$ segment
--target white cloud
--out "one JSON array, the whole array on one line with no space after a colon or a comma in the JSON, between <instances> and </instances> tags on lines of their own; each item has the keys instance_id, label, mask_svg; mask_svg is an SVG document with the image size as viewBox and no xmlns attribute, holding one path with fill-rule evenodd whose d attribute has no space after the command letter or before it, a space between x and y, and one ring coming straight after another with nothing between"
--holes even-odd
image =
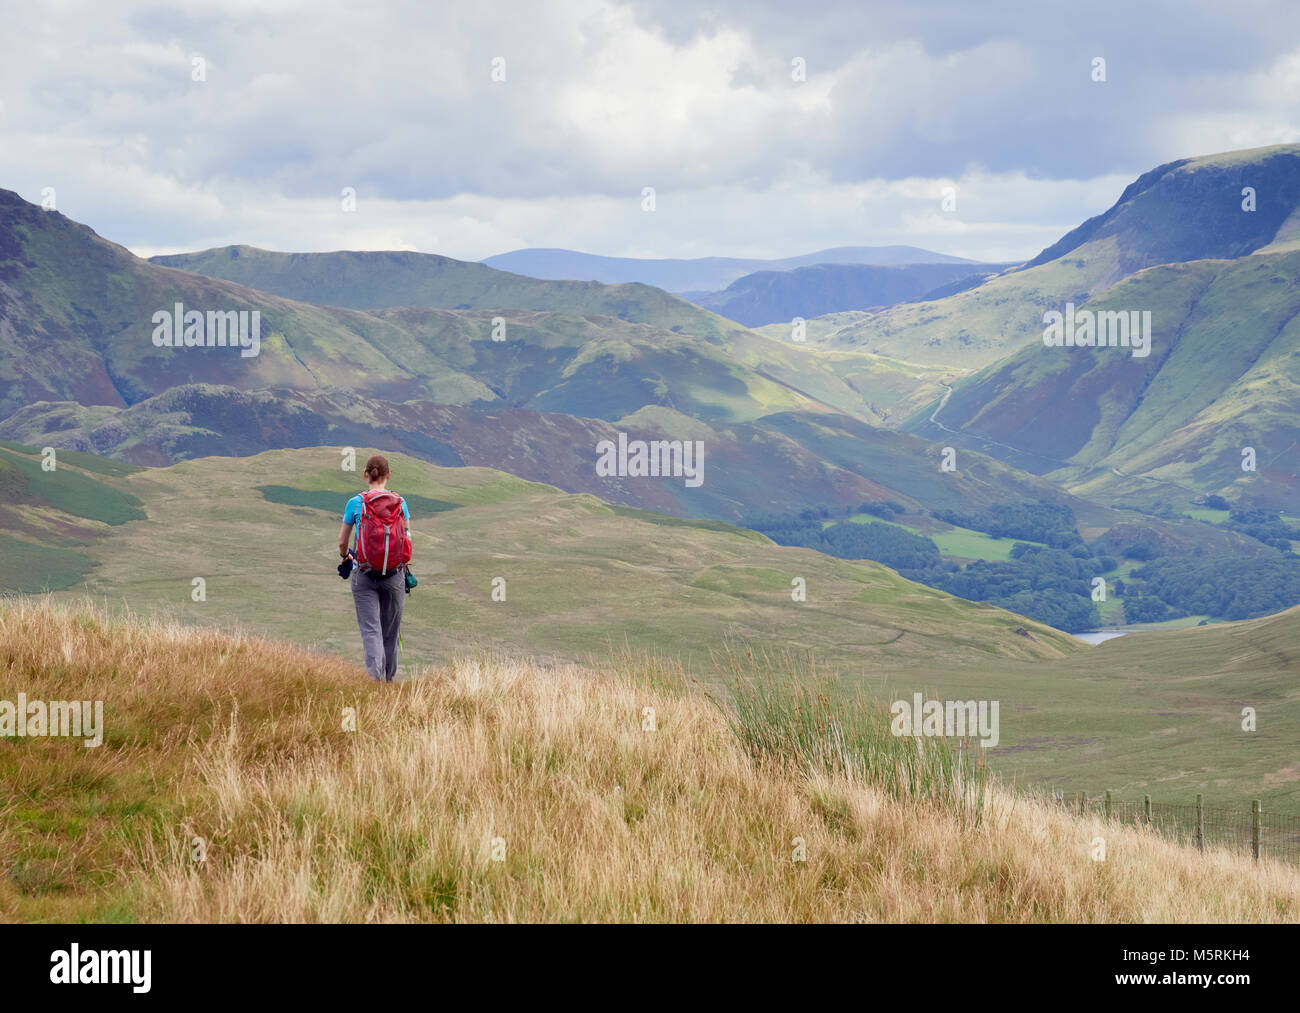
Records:
<instances>
[{"instance_id":1,"label":"white cloud","mask_svg":"<svg viewBox=\"0 0 1300 1013\"><path fill-rule=\"evenodd\" d=\"M32 197L56 185L62 210L137 250L174 250L241 241L283 249L416 248L472 259L524 245L568 246L608 254L781 256L830 245L908 243L990 260L1025 258L1112 202L1132 176L1174 157L1300 139L1300 51L1286 40L1300 13L1285 4L1265 4L1252 16L1207 5L1180 5L1177 15L1115 2L1046 17L1036 5L1014 2L974 15L969 4L935 0L917 10L828 2L683 4L581 0L463 5L325 3L203 0L178 11L128 0L19 7L8 12L0 81L0 185ZM939 189L954 182L960 195L956 215L936 211ZM1111 77L1104 85L1087 80L1089 58L1105 52ZM338 191L354 185L362 201L356 216L338 213ZM658 211L640 212L640 190L657 188ZM191 81L191 57L207 60L207 81ZM791 80L790 60L807 60L808 81ZM508 61L504 84L489 77L496 55Z\"/></svg>"}]
</instances>

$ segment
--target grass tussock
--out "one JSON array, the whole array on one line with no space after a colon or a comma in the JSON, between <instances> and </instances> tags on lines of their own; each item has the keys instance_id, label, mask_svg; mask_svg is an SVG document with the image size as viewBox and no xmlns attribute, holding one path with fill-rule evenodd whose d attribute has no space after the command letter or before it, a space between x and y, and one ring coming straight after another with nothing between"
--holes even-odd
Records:
<instances>
[{"instance_id":1,"label":"grass tussock","mask_svg":"<svg viewBox=\"0 0 1300 1013\"><path fill-rule=\"evenodd\" d=\"M773 678L763 675L736 680L731 688L734 716L732 727L738 739L758 762L774 764L778 771L792 777L813 771L878 788L905 802L921 802L948 813L963 827L977 824L982 816L989 778L978 746L965 739L954 742L946 738L903 737L892 734L890 708L878 699L852 692L810 673L800 677Z\"/></svg>"},{"instance_id":2,"label":"grass tussock","mask_svg":"<svg viewBox=\"0 0 1300 1013\"><path fill-rule=\"evenodd\" d=\"M373 685L353 666L280 644L19 601L0 605L0 698L103 699L107 730L102 748L51 738L0 740L0 916L10 920L323 921L1143 921L1274 921L1300 918L1300 871L1219 853L1203 856L1137 830L1083 819L984 786L978 822L942 786L961 767L890 775L885 751L867 764L850 758L866 726L812 707L809 718L788 719L772 694L730 710L658 670L649 678L469 657L397 686ZM1106 838L1106 861L1091 860L1091 841ZM194 861L200 837L207 860Z\"/></svg>"}]
</instances>

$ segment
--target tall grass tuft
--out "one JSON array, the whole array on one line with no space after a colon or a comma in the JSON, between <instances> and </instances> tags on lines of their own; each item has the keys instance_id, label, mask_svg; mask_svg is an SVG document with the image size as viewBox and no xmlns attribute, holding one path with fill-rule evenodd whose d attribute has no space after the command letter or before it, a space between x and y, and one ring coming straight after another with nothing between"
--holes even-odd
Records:
<instances>
[{"instance_id":1,"label":"tall grass tuft","mask_svg":"<svg viewBox=\"0 0 1300 1013\"><path fill-rule=\"evenodd\" d=\"M810 672L791 677L761 674L730 680L733 731L753 758L787 767L842 776L848 780L873 785L903 800L928 803L955 816L963 827L978 825L984 809L988 775L978 744L962 739L894 736L890 729L891 715L887 703Z\"/></svg>"}]
</instances>

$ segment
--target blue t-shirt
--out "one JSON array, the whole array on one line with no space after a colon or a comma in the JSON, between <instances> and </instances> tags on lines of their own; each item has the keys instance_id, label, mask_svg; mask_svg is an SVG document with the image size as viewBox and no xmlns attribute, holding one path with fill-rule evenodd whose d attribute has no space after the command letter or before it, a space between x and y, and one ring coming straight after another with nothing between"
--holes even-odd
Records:
<instances>
[{"instance_id":1,"label":"blue t-shirt","mask_svg":"<svg viewBox=\"0 0 1300 1013\"><path fill-rule=\"evenodd\" d=\"M362 496L359 494L350 499L346 504L343 522L346 525L355 525L358 521L362 503ZM401 498L401 503L403 515L408 522L410 521L409 512L404 498Z\"/></svg>"}]
</instances>

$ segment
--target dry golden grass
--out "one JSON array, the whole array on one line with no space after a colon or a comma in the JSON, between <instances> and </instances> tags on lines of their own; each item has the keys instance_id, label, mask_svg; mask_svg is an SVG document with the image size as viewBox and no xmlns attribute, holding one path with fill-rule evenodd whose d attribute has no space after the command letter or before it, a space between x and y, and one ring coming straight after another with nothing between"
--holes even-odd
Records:
<instances>
[{"instance_id":1,"label":"dry golden grass","mask_svg":"<svg viewBox=\"0 0 1300 1013\"><path fill-rule=\"evenodd\" d=\"M994 788L979 826L960 830L953 815L835 777L756 762L740 747L721 708L703 694L655 677L538 668L524 661L465 659L396 686L373 685L353 666L280 644L144 621L114 624L89 611L20 601L0 604L0 698L103 699L108 734L99 750L55 738L1 742L0 915L9 920L288 921L1274 921L1300 918L1300 870L1219 853L1203 856L1138 831L1071 816ZM1107 860L1094 863L1088 850L1097 835L1107 839ZM192 861L193 838L206 841L206 862ZM654 708L657 731L641 730L646 707ZM346 707L356 708L356 731L343 730ZM807 860L792 860L799 837Z\"/></svg>"}]
</instances>

